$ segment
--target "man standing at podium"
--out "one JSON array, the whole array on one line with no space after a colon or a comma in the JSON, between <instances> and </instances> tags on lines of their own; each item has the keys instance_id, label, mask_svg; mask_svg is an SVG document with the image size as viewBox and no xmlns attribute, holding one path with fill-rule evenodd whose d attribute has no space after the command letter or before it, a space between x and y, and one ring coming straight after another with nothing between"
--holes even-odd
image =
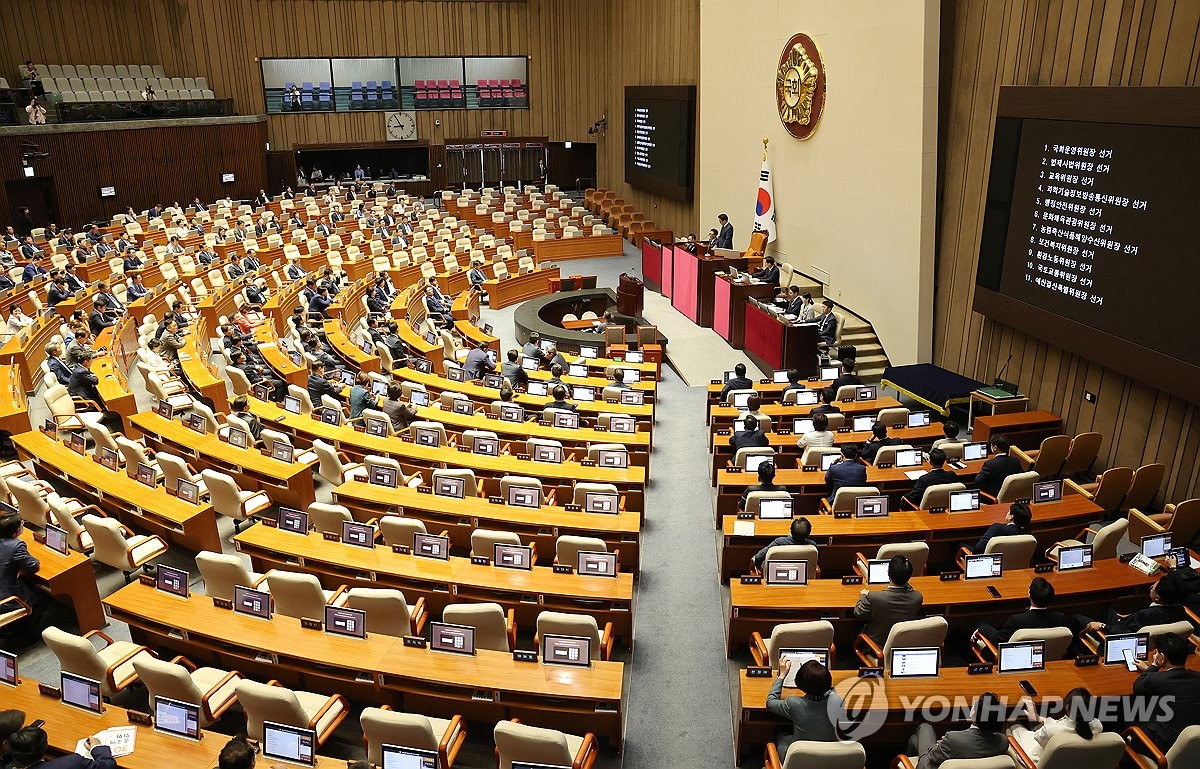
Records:
<instances>
[{"instance_id":1,"label":"man standing at podium","mask_svg":"<svg viewBox=\"0 0 1200 769\"><path fill-rule=\"evenodd\" d=\"M733 249L733 227L729 222L728 217L725 213L721 213L718 217L720 228L717 236L713 244L713 248L720 248Z\"/></svg>"}]
</instances>

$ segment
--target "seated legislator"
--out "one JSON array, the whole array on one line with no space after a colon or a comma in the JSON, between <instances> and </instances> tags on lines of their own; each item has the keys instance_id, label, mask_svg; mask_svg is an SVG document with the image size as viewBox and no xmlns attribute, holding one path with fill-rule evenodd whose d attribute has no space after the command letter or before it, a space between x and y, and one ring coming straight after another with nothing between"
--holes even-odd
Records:
<instances>
[{"instance_id":1,"label":"seated legislator","mask_svg":"<svg viewBox=\"0 0 1200 769\"><path fill-rule=\"evenodd\" d=\"M515 348L508 350L506 357L508 359L501 365L501 376L508 381L510 385L514 387L527 385L528 379L528 374L518 361L519 359L520 351Z\"/></svg>"},{"instance_id":2,"label":"seated legislator","mask_svg":"<svg viewBox=\"0 0 1200 769\"><path fill-rule=\"evenodd\" d=\"M777 537L757 552L752 558L752 566L757 569L761 567L764 562L770 548L778 546L817 546L816 542L810 538L812 527L811 522L804 516L793 519L790 530L790 535Z\"/></svg>"},{"instance_id":3,"label":"seated legislator","mask_svg":"<svg viewBox=\"0 0 1200 769\"><path fill-rule=\"evenodd\" d=\"M250 409L249 398L244 394L235 397L231 402L232 414L244 422L249 430L251 438L256 445L261 443L262 426L258 418Z\"/></svg>"},{"instance_id":4,"label":"seated legislator","mask_svg":"<svg viewBox=\"0 0 1200 769\"><path fill-rule=\"evenodd\" d=\"M22 648L37 640L42 616L47 608L48 596L34 586L33 581L41 565L39 560L30 553L26 544L20 537L24 521L17 512L0 514L0 600L16 597L30 607L31 614L9 626L8 631L11 635L5 641L4 648Z\"/></svg>"},{"instance_id":5,"label":"seated legislator","mask_svg":"<svg viewBox=\"0 0 1200 769\"><path fill-rule=\"evenodd\" d=\"M322 396L327 395L340 400L340 388L325 377L324 374L326 367L322 361L318 360L311 363L307 384L307 389L314 408L320 408L322 401Z\"/></svg>"},{"instance_id":6,"label":"seated legislator","mask_svg":"<svg viewBox=\"0 0 1200 769\"><path fill-rule=\"evenodd\" d=\"M780 283L780 271L773 256L767 256L764 260L763 268L752 273L752 278L763 281L765 283L778 287Z\"/></svg>"},{"instance_id":7,"label":"seated legislator","mask_svg":"<svg viewBox=\"0 0 1200 769\"><path fill-rule=\"evenodd\" d=\"M842 457L834 462L825 473L825 481L829 489L828 501L832 503L838 489L847 486L866 486L867 472L866 466L858 461L859 449L856 444L846 444L841 447Z\"/></svg>"},{"instance_id":8,"label":"seated legislator","mask_svg":"<svg viewBox=\"0 0 1200 769\"><path fill-rule=\"evenodd\" d=\"M841 373L831 384L832 389L837 392L840 387L848 385L859 385L863 382L855 373L856 364L854 359L848 358L841 362Z\"/></svg>"},{"instance_id":9,"label":"seated legislator","mask_svg":"<svg viewBox=\"0 0 1200 769\"><path fill-rule=\"evenodd\" d=\"M735 428L731 433L728 440L728 445L736 451L743 448L757 448L770 446L769 439L761 427L759 420L754 416L747 414L741 421L742 428L740 432Z\"/></svg>"},{"instance_id":10,"label":"seated legislator","mask_svg":"<svg viewBox=\"0 0 1200 769\"><path fill-rule=\"evenodd\" d=\"M819 413L812 416L813 429L807 432L796 442L801 449L812 447L833 447L835 440L835 434L828 430L828 416L824 413Z\"/></svg>"},{"instance_id":11,"label":"seated legislator","mask_svg":"<svg viewBox=\"0 0 1200 769\"><path fill-rule=\"evenodd\" d=\"M1051 609L1055 596L1054 586L1040 575L1032 580L1029 589L1030 607L1025 611L1011 616L997 629L986 623L981 623L978 628L979 634L994 643L1007 643L1018 630L1043 629L1058 627L1065 627L1076 633L1078 629L1072 619L1066 613Z\"/></svg>"},{"instance_id":12,"label":"seated legislator","mask_svg":"<svg viewBox=\"0 0 1200 769\"><path fill-rule=\"evenodd\" d=\"M931 487L937 485L957 483L957 475L943 468L947 459L945 452L940 449L934 448L929 453L929 462L931 466L931 470L918 478L914 483L913 490L904 495L903 499L915 507L919 505L926 490Z\"/></svg>"},{"instance_id":13,"label":"seated legislator","mask_svg":"<svg viewBox=\"0 0 1200 769\"><path fill-rule=\"evenodd\" d=\"M833 311L834 305L832 301L826 298L821 302L821 312L817 319L817 329L818 341L827 346L833 344L836 339L837 329L837 322L835 313Z\"/></svg>"},{"instance_id":14,"label":"seated legislator","mask_svg":"<svg viewBox=\"0 0 1200 769\"><path fill-rule=\"evenodd\" d=\"M918 757L917 769L938 769L944 762L954 759L986 758L1003 755L1007 752L1009 744L1005 731L1007 708L993 692L984 692L975 703L972 715L972 724L969 728L946 732L941 739L937 739L933 727L927 723L922 723L908 744L908 755Z\"/></svg>"},{"instance_id":15,"label":"seated legislator","mask_svg":"<svg viewBox=\"0 0 1200 769\"><path fill-rule=\"evenodd\" d=\"M767 695L766 706L768 712L792 722L791 734L783 734L775 741L780 756L786 756L787 750L793 742L802 741L832 742L838 740L834 714L845 712L841 696L833 689L831 675L827 667L816 660L809 660L800 666L795 679L796 687L805 692L804 696L793 695L785 699L781 697L783 685L793 665L792 660L785 657L780 659L779 674Z\"/></svg>"},{"instance_id":16,"label":"seated legislator","mask_svg":"<svg viewBox=\"0 0 1200 769\"><path fill-rule=\"evenodd\" d=\"M814 415L820 413L828 414L835 413L841 413L841 409L834 402L836 395L836 391L831 387L826 387L821 392L821 398L822 402L810 410L810 415Z\"/></svg>"},{"instance_id":17,"label":"seated legislator","mask_svg":"<svg viewBox=\"0 0 1200 769\"><path fill-rule=\"evenodd\" d=\"M1062 702L1063 715L1057 718L1044 717L1038 713L1038 708L1028 697L1022 698L1021 703L1028 726L1019 724L1010 727L1008 733L1035 765L1039 762L1046 746L1052 738L1060 734L1076 735L1087 741L1103 731L1103 724L1095 716L1098 709L1090 692L1086 688L1078 687L1068 692Z\"/></svg>"},{"instance_id":18,"label":"seated legislator","mask_svg":"<svg viewBox=\"0 0 1200 769\"><path fill-rule=\"evenodd\" d=\"M46 731L39 726L27 726L16 732L8 741L13 767L23 769L36 766L40 769L116 769L117 765L109 747L94 736L87 737L83 742L84 749L88 751L89 758L73 753L47 760L48 738Z\"/></svg>"},{"instance_id":19,"label":"seated legislator","mask_svg":"<svg viewBox=\"0 0 1200 769\"><path fill-rule=\"evenodd\" d=\"M746 487L738 502L738 511L744 511L750 493L757 491L787 491L786 487L774 483L776 468L774 462L762 462L758 467L757 471L759 482L758 484Z\"/></svg>"},{"instance_id":20,"label":"seated legislator","mask_svg":"<svg viewBox=\"0 0 1200 769\"><path fill-rule=\"evenodd\" d=\"M947 419L943 424L943 437L933 441L932 448L938 448L945 443L959 443L959 438L960 426L956 421Z\"/></svg>"},{"instance_id":21,"label":"seated legislator","mask_svg":"<svg viewBox=\"0 0 1200 769\"><path fill-rule=\"evenodd\" d=\"M256 748L250 744L244 735L239 735L230 739L222 748L219 754L217 769L254 769L256 762Z\"/></svg>"},{"instance_id":22,"label":"seated legislator","mask_svg":"<svg viewBox=\"0 0 1200 769\"><path fill-rule=\"evenodd\" d=\"M728 393L733 390L738 390L753 389L753 382L746 375L747 369L744 363L737 363L734 368L734 376L727 381L721 391L719 400L723 403L728 402Z\"/></svg>"},{"instance_id":23,"label":"seated legislator","mask_svg":"<svg viewBox=\"0 0 1200 769\"><path fill-rule=\"evenodd\" d=\"M372 392L372 379L369 373L364 371L359 371L354 378L354 383L350 389L349 396L350 419L355 420L360 419L365 409L378 409L380 404L378 399Z\"/></svg>"},{"instance_id":24,"label":"seated legislator","mask_svg":"<svg viewBox=\"0 0 1200 769\"><path fill-rule=\"evenodd\" d=\"M1013 536L1029 534L1032 517L1032 512L1029 506L1023 503L1012 503L1010 507L1004 522L990 525L980 539L972 548L972 554L984 554L988 544L992 538L999 536Z\"/></svg>"},{"instance_id":25,"label":"seated legislator","mask_svg":"<svg viewBox=\"0 0 1200 769\"><path fill-rule=\"evenodd\" d=\"M550 408L573 412L577 411L577 405L567 400L567 388L561 384L555 386L552 391L552 395L554 400L547 403L544 408Z\"/></svg>"},{"instance_id":26,"label":"seated legislator","mask_svg":"<svg viewBox=\"0 0 1200 769\"><path fill-rule=\"evenodd\" d=\"M1102 632L1106 635L1117 634L1136 633L1146 626L1167 624L1185 621L1189 619L1183 604L1184 593L1175 572L1169 572L1151 585L1149 591L1150 605L1127 615L1120 614L1110 607L1103 621L1093 621L1081 615L1077 615L1076 620L1086 633Z\"/></svg>"},{"instance_id":27,"label":"seated legislator","mask_svg":"<svg viewBox=\"0 0 1200 769\"><path fill-rule=\"evenodd\" d=\"M398 381L394 380L388 383L386 396L382 406L382 411L388 416L391 421L393 431L399 433L407 430L411 423L417 419L417 412L409 405L403 402L403 385Z\"/></svg>"},{"instance_id":28,"label":"seated legislator","mask_svg":"<svg viewBox=\"0 0 1200 769\"><path fill-rule=\"evenodd\" d=\"M1010 475L1023 472L1023 468L1018 458L1008 455L1010 444L1008 438L1002 435L992 436L989 442L989 449L995 455L986 461L974 481L979 490L994 498L997 496L1005 479Z\"/></svg>"},{"instance_id":29,"label":"seated legislator","mask_svg":"<svg viewBox=\"0 0 1200 769\"><path fill-rule=\"evenodd\" d=\"M540 334L537 332L531 332L526 343L522 347L522 353L523 357L536 359L541 364L545 362L545 353L540 346Z\"/></svg>"},{"instance_id":30,"label":"seated legislator","mask_svg":"<svg viewBox=\"0 0 1200 769\"><path fill-rule=\"evenodd\" d=\"M888 429L885 423L877 421L872 426L872 438L865 442L862 447L861 454L863 461L870 463L874 463L877 454L880 449L887 446L899 445L904 442L900 439L888 435Z\"/></svg>"},{"instance_id":31,"label":"seated legislator","mask_svg":"<svg viewBox=\"0 0 1200 769\"><path fill-rule=\"evenodd\" d=\"M1157 698L1172 697L1171 714L1167 718L1162 706L1150 710L1157 715L1137 725L1161 752L1169 750L1184 729L1200 723L1200 671L1188 669L1186 660L1192 652L1190 641L1178 635L1167 633L1152 639L1156 650L1150 665L1138 660L1137 665L1142 672L1134 682L1131 690L1137 698Z\"/></svg>"},{"instance_id":32,"label":"seated legislator","mask_svg":"<svg viewBox=\"0 0 1200 769\"><path fill-rule=\"evenodd\" d=\"M547 345L546 354L546 364L548 367L559 366L564 370L568 367L568 363L564 356L558 351L556 343L551 342Z\"/></svg>"},{"instance_id":33,"label":"seated legislator","mask_svg":"<svg viewBox=\"0 0 1200 769\"><path fill-rule=\"evenodd\" d=\"M909 584L914 568L907 556L897 555L891 558L888 565L889 585L882 590L874 591L865 588L860 591L859 599L854 608L854 616L861 622L866 623L863 632L878 646L882 649L894 624L916 619L923 605L923 595Z\"/></svg>"},{"instance_id":34,"label":"seated legislator","mask_svg":"<svg viewBox=\"0 0 1200 769\"><path fill-rule=\"evenodd\" d=\"M495 371L495 366L491 358L487 340L480 340L475 347L468 352L462 366L464 373L468 380L482 380L484 375Z\"/></svg>"},{"instance_id":35,"label":"seated legislator","mask_svg":"<svg viewBox=\"0 0 1200 769\"><path fill-rule=\"evenodd\" d=\"M799 369L792 368L787 371L788 383L781 392L781 397L791 390L803 390L808 389L806 385L800 382L801 376Z\"/></svg>"}]
</instances>

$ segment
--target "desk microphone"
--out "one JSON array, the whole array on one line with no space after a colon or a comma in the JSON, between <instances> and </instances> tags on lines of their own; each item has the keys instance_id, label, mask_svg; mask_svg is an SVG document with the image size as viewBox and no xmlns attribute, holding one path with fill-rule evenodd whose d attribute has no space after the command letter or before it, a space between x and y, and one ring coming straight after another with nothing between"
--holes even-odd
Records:
<instances>
[{"instance_id":1,"label":"desk microphone","mask_svg":"<svg viewBox=\"0 0 1200 769\"><path fill-rule=\"evenodd\" d=\"M1005 373L1013 355L1011 351L1004 365L1000 371L996 376L996 380L1001 380Z\"/></svg>"}]
</instances>

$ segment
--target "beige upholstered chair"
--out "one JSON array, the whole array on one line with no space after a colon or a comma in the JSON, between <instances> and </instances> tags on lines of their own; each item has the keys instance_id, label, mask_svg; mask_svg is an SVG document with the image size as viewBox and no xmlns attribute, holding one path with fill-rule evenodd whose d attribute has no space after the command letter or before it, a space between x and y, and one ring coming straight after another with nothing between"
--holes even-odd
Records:
<instances>
[{"instance_id":1,"label":"beige upholstered chair","mask_svg":"<svg viewBox=\"0 0 1200 769\"><path fill-rule=\"evenodd\" d=\"M166 553L168 548L166 542L158 535L135 535L115 519L88 514L83 516L81 523L92 541L93 549L92 558L122 572L127 583L130 579L130 573Z\"/></svg>"},{"instance_id":2,"label":"beige upholstered chair","mask_svg":"<svg viewBox=\"0 0 1200 769\"><path fill-rule=\"evenodd\" d=\"M246 520L271 508L272 502L264 491L253 492L240 490L232 476L205 468L200 475L209 491L213 508L219 514L234 519L235 531L240 531L241 524Z\"/></svg>"},{"instance_id":3,"label":"beige upholstered chair","mask_svg":"<svg viewBox=\"0 0 1200 769\"><path fill-rule=\"evenodd\" d=\"M1044 655L1047 660L1059 660L1065 657L1070 646L1074 639L1074 635L1070 629L1065 627L1053 627L1049 628L1028 628L1015 631L1008 641L1013 643L1027 641L1045 641ZM971 637L971 648L979 662L995 664L999 658L999 648L976 630Z\"/></svg>"},{"instance_id":4,"label":"beige upholstered chair","mask_svg":"<svg viewBox=\"0 0 1200 769\"><path fill-rule=\"evenodd\" d=\"M160 696L194 705L200 708L200 726L204 727L216 720L237 701L236 686L245 677L236 671L227 671L210 667L198 667L185 657L180 656L169 662L146 655L139 655L131 661L140 681L147 687L149 700L152 707L156 696Z\"/></svg>"},{"instance_id":5,"label":"beige upholstered chair","mask_svg":"<svg viewBox=\"0 0 1200 769\"><path fill-rule=\"evenodd\" d=\"M1033 491L1033 484L1040 480L1039 474L1035 471L1027 471L1010 475L1005 478L998 493L994 499L995 503L1010 503L1020 499L1031 499ZM985 493L981 492L981 496L988 497Z\"/></svg>"},{"instance_id":6,"label":"beige upholstered chair","mask_svg":"<svg viewBox=\"0 0 1200 769\"><path fill-rule=\"evenodd\" d=\"M382 766L382 744L396 745L438 752L437 766L446 769L450 769L467 735L467 724L459 714L447 720L428 717L424 715L394 712L388 705L381 708L371 707L365 708L361 713L360 722L367 748L367 761L376 766Z\"/></svg>"},{"instance_id":7,"label":"beige upholstered chair","mask_svg":"<svg viewBox=\"0 0 1200 769\"><path fill-rule=\"evenodd\" d=\"M344 697L340 694L331 696L287 689L276 683L264 684L244 679L236 685L237 698L246 714L247 737L260 741L263 737L263 722L267 721L315 730L318 744L323 744L347 716L349 709Z\"/></svg>"},{"instance_id":8,"label":"beige upholstered chair","mask_svg":"<svg viewBox=\"0 0 1200 769\"><path fill-rule=\"evenodd\" d=\"M1035 764L1016 746L1011 747L1011 754L1015 755L1020 765L1032 769L1077 769L1081 767L1116 767L1127 746L1119 733L1105 732L1086 740L1073 733L1058 734L1051 738L1044 748L1039 761Z\"/></svg>"},{"instance_id":9,"label":"beige upholstered chair","mask_svg":"<svg viewBox=\"0 0 1200 769\"><path fill-rule=\"evenodd\" d=\"M832 648L834 643L834 627L828 619L802 622L784 623L776 625L765 641L758 631L751 632L750 649L756 665L777 668L779 663L779 650L786 648Z\"/></svg>"},{"instance_id":10,"label":"beige upholstered chair","mask_svg":"<svg viewBox=\"0 0 1200 769\"><path fill-rule=\"evenodd\" d=\"M73 507L80 504L77 500L64 498L52 493L46 497L54 523L65 531L69 547L78 552L89 554L93 551L94 546L91 536L80 522L80 512ZM94 506L88 506L82 510L90 511L99 517L104 517L104 513Z\"/></svg>"},{"instance_id":11,"label":"beige upholstered chair","mask_svg":"<svg viewBox=\"0 0 1200 769\"><path fill-rule=\"evenodd\" d=\"M909 415L909 409L904 407L896 407L892 408L886 408L879 411L875 421L887 425L889 428L898 426L906 428Z\"/></svg>"},{"instance_id":12,"label":"beige upholstered chair","mask_svg":"<svg viewBox=\"0 0 1200 769\"><path fill-rule=\"evenodd\" d=\"M204 591L206 596L234 600L234 587L239 585L263 590L259 585L263 580L263 575L251 571L240 556L202 551L196 554L196 563L204 583Z\"/></svg>"},{"instance_id":13,"label":"beige upholstered chair","mask_svg":"<svg viewBox=\"0 0 1200 769\"><path fill-rule=\"evenodd\" d=\"M333 533L341 535L344 522L353 520L351 513L347 508L341 505L315 502L309 505L308 511L310 527L315 531Z\"/></svg>"},{"instance_id":14,"label":"beige upholstered chair","mask_svg":"<svg viewBox=\"0 0 1200 769\"><path fill-rule=\"evenodd\" d=\"M757 515L760 512L762 500L779 499L792 499L791 493L784 491L753 491L748 494L746 503L745 512Z\"/></svg>"},{"instance_id":15,"label":"beige upholstered chair","mask_svg":"<svg viewBox=\"0 0 1200 769\"><path fill-rule=\"evenodd\" d=\"M138 675L132 663L136 658L153 658L152 654L145 646L123 641L115 641L107 635L97 630L91 631L82 636L67 632L53 626L42 630L42 638L58 659L61 670L100 681L102 696L109 697L122 691L138 679ZM104 646L97 649L92 640L98 638L105 642Z\"/></svg>"},{"instance_id":16,"label":"beige upholstered chair","mask_svg":"<svg viewBox=\"0 0 1200 769\"><path fill-rule=\"evenodd\" d=\"M31 608L22 600L14 595L0 600L0 630L31 615Z\"/></svg>"},{"instance_id":17,"label":"beige upholstered chair","mask_svg":"<svg viewBox=\"0 0 1200 769\"><path fill-rule=\"evenodd\" d=\"M88 424L99 421L102 416L99 405L88 401L77 401L72 398L65 386L56 384L49 387L43 394L43 400L60 432L85 430ZM91 410L79 411L77 406L86 407Z\"/></svg>"},{"instance_id":18,"label":"beige upholstered chair","mask_svg":"<svg viewBox=\"0 0 1200 769\"><path fill-rule=\"evenodd\" d=\"M1200 765L1200 725L1193 725L1185 728L1176 739L1171 748L1162 755L1166 769L1189 769ZM1128 744L1125 749L1126 754L1138 769L1160 769L1163 765L1155 753L1159 750L1140 728L1132 727L1124 732Z\"/></svg>"},{"instance_id":19,"label":"beige upholstered chair","mask_svg":"<svg viewBox=\"0 0 1200 769\"><path fill-rule=\"evenodd\" d=\"M163 482L164 488L173 491L178 490L178 481L183 480L198 484L200 496L204 497L208 496L208 491L203 479L196 476L183 458L164 451L158 451L155 456L155 461L163 475Z\"/></svg>"},{"instance_id":20,"label":"beige upholstered chair","mask_svg":"<svg viewBox=\"0 0 1200 769\"><path fill-rule=\"evenodd\" d=\"M492 558L494 551L494 545L498 544L519 546L523 544L517 534L511 532L481 528L472 530L471 537L471 555Z\"/></svg>"},{"instance_id":21,"label":"beige upholstered chair","mask_svg":"<svg viewBox=\"0 0 1200 769\"><path fill-rule=\"evenodd\" d=\"M1017 448L1010 450L1012 454L1020 459L1026 470L1036 471L1042 479L1055 477L1061 468L1067 456L1071 443L1071 437L1064 435L1053 435L1044 439L1037 450L1024 452Z\"/></svg>"},{"instance_id":22,"label":"beige upholstered chair","mask_svg":"<svg viewBox=\"0 0 1200 769\"><path fill-rule=\"evenodd\" d=\"M615 494L620 495L615 484L576 481L572 493L572 504L583 505L586 499L585 494L590 493Z\"/></svg>"},{"instance_id":23,"label":"beige upholstered chair","mask_svg":"<svg viewBox=\"0 0 1200 769\"><path fill-rule=\"evenodd\" d=\"M320 439L313 439L312 450L319 460L316 469L316 476L324 482L337 486L352 479L366 480L367 475L364 466L358 463L353 463L332 445ZM385 419L390 426L390 421Z\"/></svg>"},{"instance_id":24,"label":"beige upholstered chair","mask_svg":"<svg viewBox=\"0 0 1200 769\"><path fill-rule=\"evenodd\" d=\"M400 590L389 588L368 588L356 587L340 593L333 600L332 605L365 611L365 628L367 632L400 637L406 635L421 635L428 617L424 597L419 598L413 606L409 606L404 595Z\"/></svg>"},{"instance_id":25,"label":"beige upholstered chair","mask_svg":"<svg viewBox=\"0 0 1200 769\"><path fill-rule=\"evenodd\" d=\"M985 548L984 554L1001 554L1003 567L1007 570L1028 569L1037 546L1037 539L1032 535L1009 535L992 537L988 542ZM964 547L959 550L959 568L965 568L965 556L971 553L969 548Z\"/></svg>"},{"instance_id":26,"label":"beige upholstered chair","mask_svg":"<svg viewBox=\"0 0 1200 769\"><path fill-rule=\"evenodd\" d=\"M865 769L866 763L865 749L858 742L824 742L799 740L791 743L781 763L776 744L771 742L767 744L765 769L806 769L810 767L820 767L820 769ZM1011 769L1011 761L1002 769ZM941 764L944 768L954 760ZM981 767L977 769L989 769Z\"/></svg>"},{"instance_id":27,"label":"beige upholstered chair","mask_svg":"<svg viewBox=\"0 0 1200 769\"><path fill-rule=\"evenodd\" d=\"M570 766L576 769L590 769L594 766L598 752L597 742L593 734L589 733L582 737L571 735L555 730L530 726L514 721L501 721L495 725L494 737L499 760L499 769L512 769L513 762L522 762L560 766Z\"/></svg>"},{"instance_id":28,"label":"beige upholstered chair","mask_svg":"<svg viewBox=\"0 0 1200 769\"><path fill-rule=\"evenodd\" d=\"M275 612L291 617L324 620L324 606L332 600L336 592L324 590L316 576L302 573L273 570L266 575L265 580L273 599Z\"/></svg>"},{"instance_id":29,"label":"beige upholstered chair","mask_svg":"<svg viewBox=\"0 0 1200 769\"><path fill-rule=\"evenodd\" d=\"M1094 463L1097 457L1104 438L1099 432L1086 432L1075 436L1072 440L1066 457L1058 473L1061 477L1070 478L1088 471Z\"/></svg>"},{"instance_id":30,"label":"beige upholstered chair","mask_svg":"<svg viewBox=\"0 0 1200 769\"><path fill-rule=\"evenodd\" d=\"M606 623L602 632L595 618L590 615L549 611L541 611L536 620L535 641L540 647L542 638L547 634L584 637L589 639L590 656L591 660L609 660L614 641L612 623Z\"/></svg>"},{"instance_id":31,"label":"beige upholstered chair","mask_svg":"<svg viewBox=\"0 0 1200 769\"><path fill-rule=\"evenodd\" d=\"M905 556L912 565L914 576L923 575L926 569L930 548L927 542L900 542L881 545L876 552L873 560L889 560L898 555ZM855 566L856 571L865 576L868 560L862 552L856 553Z\"/></svg>"},{"instance_id":32,"label":"beige upholstered chair","mask_svg":"<svg viewBox=\"0 0 1200 769\"><path fill-rule=\"evenodd\" d=\"M939 647L943 645L948 628L948 622L942 615L928 618L897 622L891 628L882 650L866 634L860 634L855 642L855 651L858 658L864 666L890 666L891 648L924 647Z\"/></svg>"},{"instance_id":33,"label":"beige upholstered chair","mask_svg":"<svg viewBox=\"0 0 1200 769\"><path fill-rule=\"evenodd\" d=\"M436 490L438 479L443 478L461 479L464 483L464 497L467 498L478 496L478 485L473 470L466 468L461 468L457 469L435 469L432 473L432 483ZM471 445L468 439L467 445Z\"/></svg>"},{"instance_id":34,"label":"beige upholstered chair","mask_svg":"<svg viewBox=\"0 0 1200 769\"><path fill-rule=\"evenodd\" d=\"M577 565L579 552L607 552L607 545L605 541L598 538L573 535L560 535L556 541L555 562L564 565L568 565L573 568Z\"/></svg>"},{"instance_id":35,"label":"beige upholstered chair","mask_svg":"<svg viewBox=\"0 0 1200 769\"><path fill-rule=\"evenodd\" d=\"M509 492L509 488L513 486L533 488L537 489L539 497L539 505L543 505L548 504L541 480L531 477L511 475L506 475L501 478L500 485L500 496L507 500Z\"/></svg>"},{"instance_id":36,"label":"beige upholstered chair","mask_svg":"<svg viewBox=\"0 0 1200 769\"><path fill-rule=\"evenodd\" d=\"M1117 547L1123 539L1129 524L1128 518L1119 518L1097 529L1089 528L1082 529L1077 538L1059 541L1048 550L1046 556L1052 560L1057 561L1059 548L1084 544L1084 539L1089 533L1093 535L1091 540L1093 562L1117 557Z\"/></svg>"},{"instance_id":37,"label":"beige upholstered chair","mask_svg":"<svg viewBox=\"0 0 1200 769\"><path fill-rule=\"evenodd\" d=\"M53 491L43 495L39 486L14 477L7 481L8 488L18 508L18 513L28 525L41 529L45 528L49 518L53 515L51 511L51 500L57 500L59 504L73 516L78 516L89 510L99 512L95 506L86 506L72 498L62 498Z\"/></svg>"},{"instance_id":38,"label":"beige upholstered chair","mask_svg":"<svg viewBox=\"0 0 1200 769\"><path fill-rule=\"evenodd\" d=\"M876 454L874 465L877 466L884 464L895 464L897 453L901 451L913 450L914 446L907 444L899 444L895 445L881 447Z\"/></svg>"},{"instance_id":39,"label":"beige upholstered chair","mask_svg":"<svg viewBox=\"0 0 1200 769\"><path fill-rule=\"evenodd\" d=\"M508 653L515 647L517 630L514 610L510 609L506 612L498 603L473 603L471 604L450 604L443 610L443 621L446 623L473 626L476 630L475 643L477 649L489 649Z\"/></svg>"},{"instance_id":40,"label":"beige upholstered chair","mask_svg":"<svg viewBox=\"0 0 1200 769\"><path fill-rule=\"evenodd\" d=\"M1140 467L1135 471L1127 493L1125 497L1120 504L1119 509L1123 511L1132 508L1144 509L1152 504L1162 485L1166 470L1165 463L1152 463Z\"/></svg>"},{"instance_id":41,"label":"beige upholstered chair","mask_svg":"<svg viewBox=\"0 0 1200 769\"><path fill-rule=\"evenodd\" d=\"M965 490L965 484L956 481L956 483L938 484L927 487L916 509L927 510L934 507L940 507L947 510L949 506L949 497L952 492ZM905 500L906 506L913 506Z\"/></svg>"},{"instance_id":42,"label":"beige upholstered chair","mask_svg":"<svg viewBox=\"0 0 1200 769\"><path fill-rule=\"evenodd\" d=\"M428 534L424 521L399 515L384 515L377 521L385 544L390 547L398 545L413 547L414 533Z\"/></svg>"},{"instance_id":43,"label":"beige upholstered chair","mask_svg":"<svg viewBox=\"0 0 1200 769\"><path fill-rule=\"evenodd\" d=\"M820 576L820 570L818 561L819 555L817 547L812 545L773 545L768 548L764 558L764 563L771 561L806 561L806 573L809 579L814 579Z\"/></svg>"},{"instance_id":44,"label":"beige upholstered chair","mask_svg":"<svg viewBox=\"0 0 1200 769\"><path fill-rule=\"evenodd\" d=\"M859 497L879 496L879 488L872 486L857 487L853 486L845 486L838 489L831 505L825 497L821 501L821 507L825 513L853 512L855 508L855 502Z\"/></svg>"}]
</instances>

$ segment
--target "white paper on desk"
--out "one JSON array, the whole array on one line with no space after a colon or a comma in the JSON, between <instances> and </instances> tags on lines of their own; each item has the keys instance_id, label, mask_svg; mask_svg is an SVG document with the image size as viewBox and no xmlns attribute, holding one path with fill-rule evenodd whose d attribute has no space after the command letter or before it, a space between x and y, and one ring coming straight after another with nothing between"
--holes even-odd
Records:
<instances>
[{"instance_id":1,"label":"white paper on desk","mask_svg":"<svg viewBox=\"0 0 1200 769\"><path fill-rule=\"evenodd\" d=\"M928 472L924 470L910 470L905 472L905 474L908 479L914 481L918 479Z\"/></svg>"},{"instance_id":2,"label":"white paper on desk","mask_svg":"<svg viewBox=\"0 0 1200 769\"><path fill-rule=\"evenodd\" d=\"M134 751L136 740L136 726L114 727L99 732L93 736L101 742L109 747L114 757L120 757L128 755ZM78 741L75 753L85 757L91 757L91 753L85 746L86 738Z\"/></svg>"},{"instance_id":3,"label":"white paper on desk","mask_svg":"<svg viewBox=\"0 0 1200 769\"><path fill-rule=\"evenodd\" d=\"M755 521L751 520L735 520L733 531L734 536L754 536L755 532Z\"/></svg>"}]
</instances>

